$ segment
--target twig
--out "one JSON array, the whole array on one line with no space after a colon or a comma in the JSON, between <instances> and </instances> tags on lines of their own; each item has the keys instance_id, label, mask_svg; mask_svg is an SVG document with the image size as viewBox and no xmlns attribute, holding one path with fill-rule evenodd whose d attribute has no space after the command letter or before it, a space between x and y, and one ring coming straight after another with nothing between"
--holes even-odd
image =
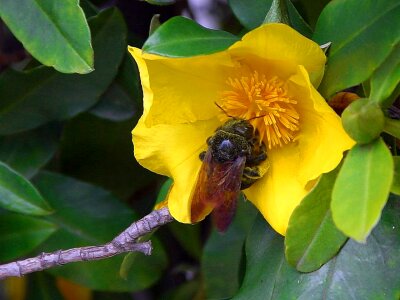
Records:
<instances>
[{"instance_id":1,"label":"twig","mask_svg":"<svg viewBox=\"0 0 400 300\"><path fill-rule=\"evenodd\" d=\"M43 270L73 262L98 260L106 258L126 252L138 251L150 256L152 249L151 241L142 242L138 243L136 239L149 233L153 230L172 221L173 219L170 214L168 208L161 208L163 209L155 210L138 221L133 223L110 242L105 245L74 248L66 250L60 250L49 253L43 253L35 257L0 265L0 280L9 277L16 276L20 277L29 273Z\"/></svg>"}]
</instances>

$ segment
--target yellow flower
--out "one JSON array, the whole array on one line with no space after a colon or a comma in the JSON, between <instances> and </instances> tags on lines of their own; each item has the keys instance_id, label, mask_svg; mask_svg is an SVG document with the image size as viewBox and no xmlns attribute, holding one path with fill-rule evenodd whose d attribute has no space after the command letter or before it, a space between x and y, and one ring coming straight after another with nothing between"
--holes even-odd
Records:
<instances>
[{"instance_id":1,"label":"yellow flower","mask_svg":"<svg viewBox=\"0 0 400 300\"><path fill-rule=\"evenodd\" d=\"M171 177L174 182L168 196L168 207L173 217L180 222L191 223L191 196L201 164L198 154L207 149L206 140L228 118L221 111L221 107L228 115L249 120L258 131L267 148L269 168L266 174L250 187L242 192L259 210L275 230L284 236L291 213L313 186L321 174L333 170L340 162L344 151L350 148L354 143L343 130L340 119L315 89L322 77L326 58L318 45L284 24L266 24L250 32L226 50L212 54L181 58L173 58L150 54L133 47L129 48L139 68L144 97L144 113L132 133L136 159L140 164L154 172Z\"/></svg>"}]
</instances>

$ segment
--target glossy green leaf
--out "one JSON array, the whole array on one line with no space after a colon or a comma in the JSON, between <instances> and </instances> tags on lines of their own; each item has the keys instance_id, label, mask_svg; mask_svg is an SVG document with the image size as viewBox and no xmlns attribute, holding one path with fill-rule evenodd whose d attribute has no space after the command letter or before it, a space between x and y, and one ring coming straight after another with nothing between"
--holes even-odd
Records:
<instances>
[{"instance_id":1,"label":"glossy green leaf","mask_svg":"<svg viewBox=\"0 0 400 300\"><path fill-rule=\"evenodd\" d=\"M373 101L379 103L384 103L387 105L391 105L391 103L386 104L386 100L392 93L400 82L400 42L394 48L392 52L379 68L374 72L371 78L371 90L369 98Z\"/></svg>"},{"instance_id":2,"label":"glossy green leaf","mask_svg":"<svg viewBox=\"0 0 400 300\"><path fill-rule=\"evenodd\" d=\"M92 116L88 114L83 114L67 124L63 133L62 138L60 157L60 163L65 173L79 179L99 185L114 192L118 196L125 199L142 187L151 183L157 176L139 165L135 160L133 153L133 147L131 139L131 131L135 124L135 120L130 120L123 122L112 122ZM155 204L149 202L149 206Z\"/></svg>"},{"instance_id":3,"label":"glossy green leaf","mask_svg":"<svg viewBox=\"0 0 400 300\"><path fill-rule=\"evenodd\" d=\"M400 195L400 156L395 156L393 157L394 165L394 173L392 185L391 190L391 192L395 194Z\"/></svg>"},{"instance_id":4,"label":"glossy green leaf","mask_svg":"<svg viewBox=\"0 0 400 300\"><path fill-rule=\"evenodd\" d=\"M138 83L139 81L138 72L131 56L127 52L126 54L115 79L111 84L95 106L89 112L99 117L113 121L122 121L127 120L133 117L135 113L138 114L139 103L139 99L141 95L141 91Z\"/></svg>"},{"instance_id":5,"label":"glossy green leaf","mask_svg":"<svg viewBox=\"0 0 400 300\"><path fill-rule=\"evenodd\" d=\"M90 33L88 25L84 14L77 0L60 1L56 6L53 1L43 0L2 0L0 7L0 16L14 34L22 43L27 50L38 60L45 65L52 66L57 70L64 73L79 73L83 74L93 71L93 50L91 46Z\"/></svg>"},{"instance_id":6,"label":"glossy green leaf","mask_svg":"<svg viewBox=\"0 0 400 300\"><path fill-rule=\"evenodd\" d=\"M235 15L243 26L244 26L249 30L253 29L261 25L265 18L272 3L272 0L254 0L250 1L236 0L228 0L229 5Z\"/></svg>"},{"instance_id":7,"label":"glossy green leaf","mask_svg":"<svg viewBox=\"0 0 400 300\"><path fill-rule=\"evenodd\" d=\"M66 249L74 247L94 245L106 243L138 218L131 210L110 193L98 187L78 181L74 179L53 173L42 172L34 178L38 188L57 212L47 218L59 226L58 232L50 237L41 247L41 251L53 251L57 249ZM139 253L141 257L130 271L126 281L119 276L119 270L123 257L122 255L100 261L69 264L62 267L50 269L48 272L96 290L131 291L143 289L156 282L166 265L165 254L161 246L155 243L155 247L152 255L147 257Z\"/></svg>"},{"instance_id":8,"label":"glossy green leaf","mask_svg":"<svg viewBox=\"0 0 400 300\"><path fill-rule=\"evenodd\" d=\"M224 31L208 29L187 18L181 17L174 17L163 24L148 38L142 48L145 52L173 57L181 57L207 54L217 52L225 49L238 40L236 36Z\"/></svg>"},{"instance_id":9,"label":"glossy green leaf","mask_svg":"<svg viewBox=\"0 0 400 300\"><path fill-rule=\"evenodd\" d=\"M347 239L347 237L337 229L333 222L330 208L332 189L337 175L337 171L333 171L327 174L323 174L318 183L313 189L302 201L293 212L291 216L286 234L285 243L285 250L287 261L299 271L304 272L308 272L315 271L334 256Z\"/></svg>"},{"instance_id":10,"label":"glossy green leaf","mask_svg":"<svg viewBox=\"0 0 400 300\"><path fill-rule=\"evenodd\" d=\"M393 177L393 160L389 150L381 138L380 138L369 144L365 145L357 145L352 148L347 155L338 176L333 189L331 207L333 219L337 227L348 236L363 243L372 229L378 222L383 208L387 200L389 193Z\"/></svg>"},{"instance_id":11,"label":"glossy green leaf","mask_svg":"<svg viewBox=\"0 0 400 300\"><path fill-rule=\"evenodd\" d=\"M0 162L0 207L12 211L32 215L46 215L52 212L51 208L38 191L28 180L4 163Z\"/></svg>"},{"instance_id":12,"label":"glossy green leaf","mask_svg":"<svg viewBox=\"0 0 400 300\"><path fill-rule=\"evenodd\" d=\"M24 133L6 136L0 136L0 160L6 163L16 171L23 175L27 178L31 178L42 167L52 158L56 151L59 137L59 128L52 123L52 126L48 126Z\"/></svg>"},{"instance_id":13,"label":"glossy green leaf","mask_svg":"<svg viewBox=\"0 0 400 300\"><path fill-rule=\"evenodd\" d=\"M99 102L89 112L93 114L98 117L113 121L124 121L130 118L132 118L135 112L135 104L130 96L126 92L120 84L113 82L102 96Z\"/></svg>"},{"instance_id":14,"label":"glossy green leaf","mask_svg":"<svg viewBox=\"0 0 400 300\"><path fill-rule=\"evenodd\" d=\"M221 234L214 229L204 248L202 259L202 269L204 276L207 299L226 299L232 297L237 291L240 285L241 277L241 263L243 259L244 242L249 230L251 227L257 213L257 211L250 202L244 202L240 197L236 216L226 232Z\"/></svg>"},{"instance_id":15,"label":"glossy green leaf","mask_svg":"<svg viewBox=\"0 0 400 300\"><path fill-rule=\"evenodd\" d=\"M370 0L361 1L355 0L340 0L330 2L325 8L321 14L316 27L313 39L320 44L332 42L328 57L328 62L324 78L320 86L320 91L327 97L338 91L358 84L368 79L372 74L383 62L393 50L395 45L400 41L400 2L396 0L380 0L382 1Z\"/></svg>"},{"instance_id":16,"label":"glossy green leaf","mask_svg":"<svg viewBox=\"0 0 400 300\"><path fill-rule=\"evenodd\" d=\"M244 280L238 294L232 299L277 299L297 299L301 300L316 299L334 300L341 299L361 299L365 300L386 299L398 299L400 292L400 258L399 254L400 240L400 208L398 204L400 199L396 198L385 210L380 223L369 237L366 244L360 244L351 240L347 242L338 255L318 270L311 273L301 273L289 266L285 259L283 238L272 230L260 215L250 232L246 242L246 249L247 265Z\"/></svg>"},{"instance_id":17,"label":"glossy green leaf","mask_svg":"<svg viewBox=\"0 0 400 300\"><path fill-rule=\"evenodd\" d=\"M254 0L250 1L236 0L227 0L234 13L244 27L249 30L256 28L262 24L272 4L272 0ZM312 32L309 26L304 20L290 0L286 0L287 7L289 15L289 20L293 27L302 34L307 37L312 37Z\"/></svg>"},{"instance_id":18,"label":"glossy green leaf","mask_svg":"<svg viewBox=\"0 0 400 300\"><path fill-rule=\"evenodd\" d=\"M0 260L3 262L12 260L29 253L48 238L57 230L57 226L50 222L36 217L10 213L0 214L0 242L1 246L0 253Z\"/></svg>"},{"instance_id":19,"label":"glossy green leaf","mask_svg":"<svg viewBox=\"0 0 400 300\"><path fill-rule=\"evenodd\" d=\"M29 276L26 294L29 295L29 300L65 300L58 289L56 285L56 281L54 277L44 272L37 272Z\"/></svg>"},{"instance_id":20,"label":"glossy green leaf","mask_svg":"<svg viewBox=\"0 0 400 300\"><path fill-rule=\"evenodd\" d=\"M93 45L95 52L95 71L86 75L72 75L62 74L48 68L40 67L24 72L9 70L0 75L0 117L2 121L0 125L0 134L10 134L32 129L51 121L68 119L86 110L97 102L100 96L107 88L115 76L122 58L126 50L126 29L122 15L115 9L111 9L101 12L97 17L90 19L90 26L93 37Z\"/></svg>"}]
</instances>

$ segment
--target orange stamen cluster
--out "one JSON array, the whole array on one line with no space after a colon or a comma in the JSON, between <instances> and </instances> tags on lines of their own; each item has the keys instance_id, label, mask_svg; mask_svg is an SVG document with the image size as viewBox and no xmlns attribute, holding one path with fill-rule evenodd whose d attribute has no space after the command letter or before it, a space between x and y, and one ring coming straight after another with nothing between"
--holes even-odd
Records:
<instances>
[{"instance_id":1,"label":"orange stamen cluster","mask_svg":"<svg viewBox=\"0 0 400 300\"><path fill-rule=\"evenodd\" d=\"M295 108L297 101L287 96L283 82L276 77L267 79L265 75L260 75L256 70L248 76L242 76L238 78L228 78L227 83L230 89L223 92L220 100L218 103L226 114L249 121L259 133L260 137L260 141L264 141L269 149L282 146L293 141L299 128L299 115Z\"/></svg>"}]
</instances>

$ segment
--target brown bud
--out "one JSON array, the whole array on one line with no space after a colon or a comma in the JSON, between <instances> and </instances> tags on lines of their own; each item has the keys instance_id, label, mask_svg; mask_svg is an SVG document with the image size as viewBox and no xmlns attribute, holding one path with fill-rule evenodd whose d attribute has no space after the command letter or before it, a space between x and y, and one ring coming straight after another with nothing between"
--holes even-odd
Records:
<instances>
[{"instance_id":1,"label":"brown bud","mask_svg":"<svg viewBox=\"0 0 400 300\"><path fill-rule=\"evenodd\" d=\"M334 110L338 115L341 115L346 107L350 105L351 103L360 98L357 94L349 92L340 92L336 94L328 101L328 103Z\"/></svg>"}]
</instances>

